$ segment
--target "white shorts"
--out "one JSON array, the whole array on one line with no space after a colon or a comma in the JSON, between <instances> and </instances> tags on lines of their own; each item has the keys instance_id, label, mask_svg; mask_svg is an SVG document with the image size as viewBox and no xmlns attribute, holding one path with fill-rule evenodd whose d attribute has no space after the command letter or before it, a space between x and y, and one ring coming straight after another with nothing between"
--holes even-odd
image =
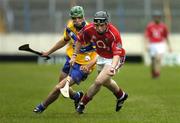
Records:
<instances>
[{"instance_id":1,"label":"white shorts","mask_svg":"<svg viewBox=\"0 0 180 123\"><path fill-rule=\"evenodd\" d=\"M150 43L149 48L149 52L150 56L154 56L164 54L166 50L166 44L164 40L163 42L157 43Z\"/></svg>"},{"instance_id":2,"label":"white shorts","mask_svg":"<svg viewBox=\"0 0 180 123\"><path fill-rule=\"evenodd\" d=\"M109 59L99 56L97 58L97 63L96 61L97 66L97 70L100 71L103 69L104 65L112 65L112 60L114 59ZM116 67L116 69L118 69L123 65L125 61L125 57L121 57L121 59L119 63Z\"/></svg>"}]
</instances>

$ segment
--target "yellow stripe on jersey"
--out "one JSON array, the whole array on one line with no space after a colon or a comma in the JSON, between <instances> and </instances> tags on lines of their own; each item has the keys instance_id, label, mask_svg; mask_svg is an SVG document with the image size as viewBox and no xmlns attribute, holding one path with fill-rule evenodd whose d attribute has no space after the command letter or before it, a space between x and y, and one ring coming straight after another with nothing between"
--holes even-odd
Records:
<instances>
[{"instance_id":1,"label":"yellow stripe on jersey","mask_svg":"<svg viewBox=\"0 0 180 123\"><path fill-rule=\"evenodd\" d=\"M69 41L68 45L66 49L66 54L71 58L74 51L73 47L76 41L75 42L74 33L76 37L78 33L78 32L74 26L72 21L69 21L66 28L64 30L64 39L65 41ZM96 57L96 52L94 51L85 52L87 51L83 52L77 55L76 59L76 63L81 64L87 64ZM88 43L86 44L84 44L83 47L86 47L92 44ZM71 32L69 33L68 31L70 30ZM86 21L86 25L88 24Z\"/></svg>"}]
</instances>

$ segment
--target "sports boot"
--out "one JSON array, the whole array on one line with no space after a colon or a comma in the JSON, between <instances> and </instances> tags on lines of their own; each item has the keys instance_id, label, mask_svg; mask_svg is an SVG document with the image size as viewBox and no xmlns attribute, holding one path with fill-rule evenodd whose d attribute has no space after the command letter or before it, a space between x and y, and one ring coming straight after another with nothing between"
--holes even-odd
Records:
<instances>
[{"instance_id":1,"label":"sports boot","mask_svg":"<svg viewBox=\"0 0 180 123\"><path fill-rule=\"evenodd\" d=\"M82 114L84 109L85 109L85 105L81 102L80 102L77 107L76 110L79 114Z\"/></svg>"},{"instance_id":2,"label":"sports boot","mask_svg":"<svg viewBox=\"0 0 180 123\"><path fill-rule=\"evenodd\" d=\"M82 91L76 93L80 94L79 95L79 98L75 99L74 98L74 102L75 110L78 106L78 104L83 96L84 95Z\"/></svg>"},{"instance_id":3,"label":"sports boot","mask_svg":"<svg viewBox=\"0 0 180 123\"><path fill-rule=\"evenodd\" d=\"M37 105L34 109L33 112L38 113L42 113L45 109L45 107L41 104Z\"/></svg>"},{"instance_id":4,"label":"sports boot","mask_svg":"<svg viewBox=\"0 0 180 123\"><path fill-rule=\"evenodd\" d=\"M124 96L118 99L117 98L116 108L116 112L117 112L122 108L124 101L128 98L128 94L126 93L125 92Z\"/></svg>"}]
</instances>

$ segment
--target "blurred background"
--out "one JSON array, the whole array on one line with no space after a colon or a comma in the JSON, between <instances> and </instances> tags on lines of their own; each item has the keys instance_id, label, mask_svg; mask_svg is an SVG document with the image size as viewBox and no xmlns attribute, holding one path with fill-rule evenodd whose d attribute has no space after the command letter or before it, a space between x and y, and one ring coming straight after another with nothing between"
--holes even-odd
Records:
<instances>
[{"instance_id":1,"label":"blurred background","mask_svg":"<svg viewBox=\"0 0 180 123\"><path fill-rule=\"evenodd\" d=\"M180 46L179 36L180 28L180 0L0 0L0 61L13 60L37 60L38 58L28 53L20 52L17 50L20 45L24 44L29 43L32 48L43 51L48 49L58 41L62 34L64 28L66 24L69 19L69 11L72 6L76 5L80 5L84 7L85 11L85 16L88 21L92 21L93 16L96 11L100 10L104 10L108 11L111 17L111 21L118 27L122 34L122 39L125 47L127 51L127 60L134 62L141 62L145 61L147 65L149 62L147 55L144 51L144 30L146 25L151 19L153 10L161 10L163 13L163 21L167 24L170 31L170 37L171 45L173 49L173 53L167 54L164 60L164 64L180 64L180 55L179 57L180 50L179 46ZM54 56L60 56L64 54L65 48L64 48L54 53Z\"/></svg>"}]
</instances>

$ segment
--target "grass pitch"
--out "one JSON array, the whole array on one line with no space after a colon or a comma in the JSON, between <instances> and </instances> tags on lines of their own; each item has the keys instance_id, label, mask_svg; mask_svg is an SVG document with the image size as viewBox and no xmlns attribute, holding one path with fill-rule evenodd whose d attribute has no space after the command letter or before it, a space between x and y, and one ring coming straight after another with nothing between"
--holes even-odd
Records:
<instances>
[{"instance_id":1,"label":"grass pitch","mask_svg":"<svg viewBox=\"0 0 180 123\"><path fill-rule=\"evenodd\" d=\"M151 78L149 72L149 68L141 64L125 64L121 71L114 78L121 87L129 94L129 99L125 102L124 106L120 112L115 112L115 98L111 92L104 88L101 88L101 90L87 106L85 110L85 114L80 115L75 112L73 102L69 99L65 99L61 95L59 99L49 106L47 110L41 114L34 114L32 111L34 107L44 99L57 82L59 74L59 65L38 65L34 63L0 63L0 123L58 123L60 122L65 123L112 123L179 123L180 119L180 67L163 67L161 77L155 80ZM97 72L93 72L86 81L81 83L80 86L74 86L74 89L79 90L85 91L89 86L95 78Z\"/></svg>"}]
</instances>

